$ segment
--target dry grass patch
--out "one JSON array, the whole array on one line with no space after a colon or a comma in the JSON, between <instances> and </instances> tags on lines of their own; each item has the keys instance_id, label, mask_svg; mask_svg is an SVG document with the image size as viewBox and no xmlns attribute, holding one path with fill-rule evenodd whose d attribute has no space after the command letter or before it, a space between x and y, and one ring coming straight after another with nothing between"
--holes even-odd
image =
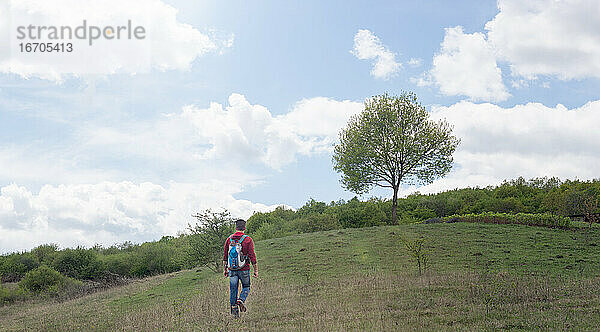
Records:
<instances>
[{"instance_id":1,"label":"dry grass patch","mask_svg":"<svg viewBox=\"0 0 600 332\"><path fill-rule=\"evenodd\" d=\"M145 331L166 330L189 331L275 331L405 330L449 330L476 331L493 329L556 330L572 329L592 331L600 322L600 278L586 280L582 282L554 280L524 276L516 277L506 273L490 275L473 273L427 274L420 277L412 273L394 275L378 274L365 275L352 274L305 284L290 284L279 278L267 278L254 281L247 305L250 310L237 321L228 314L228 282L222 278L212 278L199 293L188 301L174 302L170 305L154 306L126 314L116 320L111 329L126 331Z\"/></svg>"},{"instance_id":2,"label":"dry grass patch","mask_svg":"<svg viewBox=\"0 0 600 332\"><path fill-rule=\"evenodd\" d=\"M177 275L177 273L172 273L134 281L127 285L116 287L71 300L60 302L52 301L48 302L32 301L4 307L0 307L0 331L47 331L102 330L109 328L116 317L123 315L126 310L116 310L109 305L115 298L130 297L156 286Z\"/></svg>"}]
</instances>

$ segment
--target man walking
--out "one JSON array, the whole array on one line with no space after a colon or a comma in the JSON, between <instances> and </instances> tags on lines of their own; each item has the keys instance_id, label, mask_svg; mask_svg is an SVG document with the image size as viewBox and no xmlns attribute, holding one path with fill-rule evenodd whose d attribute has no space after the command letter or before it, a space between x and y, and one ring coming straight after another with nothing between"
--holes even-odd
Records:
<instances>
[{"instance_id":1,"label":"man walking","mask_svg":"<svg viewBox=\"0 0 600 332\"><path fill-rule=\"evenodd\" d=\"M246 221L239 218L236 222L236 232L227 239L224 246L223 267L223 272L225 277L229 277L230 285L230 298L231 312L235 317L239 317L239 311L246 312L245 302L250 289L250 262L253 266L253 276L258 278L258 270L253 241L249 236L244 234L246 226ZM241 281L242 288L238 299L238 286Z\"/></svg>"}]
</instances>

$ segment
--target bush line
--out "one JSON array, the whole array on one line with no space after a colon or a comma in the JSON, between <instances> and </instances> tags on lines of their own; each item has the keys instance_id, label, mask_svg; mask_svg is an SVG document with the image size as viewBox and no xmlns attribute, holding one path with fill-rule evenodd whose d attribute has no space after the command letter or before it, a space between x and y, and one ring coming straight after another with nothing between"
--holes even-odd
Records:
<instances>
[{"instance_id":1,"label":"bush line","mask_svg":"<svg viewBox=\"0 0 600 332\"><path fill-rule=\"evenodd\" d=\"M519 224L524 225L566 229L571 227L571 222L570 218L546 213L533 214L525 213L519 213L515 214L503 213L483 212L485 213L474 214L454 215L441 218L439 219L443 222L459 222L482 223L507 224Z\"/></svg>"}]
</instances>

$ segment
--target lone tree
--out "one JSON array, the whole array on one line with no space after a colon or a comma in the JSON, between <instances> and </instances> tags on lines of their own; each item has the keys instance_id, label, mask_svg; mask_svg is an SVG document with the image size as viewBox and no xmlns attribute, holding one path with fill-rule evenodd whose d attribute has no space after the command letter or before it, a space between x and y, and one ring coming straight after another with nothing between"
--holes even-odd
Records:
<instances>
[{"instance_id":1,"label":"lone tree","mask_svg":"<svg viewBox=\"0 0 600 332\"><path fill-rule=\"evenodd\" d=\"M429 119L429 115L423 106L418 103L416 95L410 92L404 92L399 96L379 95L367 100L364 111L352 117L345 128L339 133L339 143L334 146L333 160L334 168L341 176L342 187L358 194L365 194L374 186L393 189L392 214L392 222L397 224L397 197L401 183L414 184L426 184L448 173L452 166L452 155L461 140L452 135L452 126L443 120L436 122Z\"/></svg>"},{"instance_id":2,"label":"lone tree","mask_svg":"<svg viewBox=\"0 0 600 332\"><path fill-rule=\"evenodd\" d=\"M223 246L227 237L234 231L234 222L231 217L230 212L225 209L221 212L217 212L207 209L193 215L198 221L195 225L188 224L188 230L190 231L188 252L190 258L202 266L206 266L215 272L220 271L222 265Z\"/></svg>"}]
</instances>

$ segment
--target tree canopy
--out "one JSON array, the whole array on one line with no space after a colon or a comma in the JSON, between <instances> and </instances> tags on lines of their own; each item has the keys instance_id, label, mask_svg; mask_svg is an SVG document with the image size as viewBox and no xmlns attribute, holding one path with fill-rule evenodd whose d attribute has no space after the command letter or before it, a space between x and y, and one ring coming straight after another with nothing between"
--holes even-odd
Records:
<instances>
[{"instance_id":1,"label":"tree canopy","mask_svg":"<svg viewBox=\"0 0 600 332\"><path fill-rule=\"evenodd\" d=\"M401 184L426 184L448 173L452 166L454 152L460 140L452 135L452 126L444 120L436 121L430 120L429 115L423 106L418 103L416 95L411 92L403 92L400 96L378 95L366 101L364 111L352 117L345 128L339 133L339 143L334 146L333 161L334 169L341 174L341 182L343 187L358 194L365 194L375 186L393 189L393 203L392 220L396 222L397 195Z\"/></svg>"}]
</instances>

